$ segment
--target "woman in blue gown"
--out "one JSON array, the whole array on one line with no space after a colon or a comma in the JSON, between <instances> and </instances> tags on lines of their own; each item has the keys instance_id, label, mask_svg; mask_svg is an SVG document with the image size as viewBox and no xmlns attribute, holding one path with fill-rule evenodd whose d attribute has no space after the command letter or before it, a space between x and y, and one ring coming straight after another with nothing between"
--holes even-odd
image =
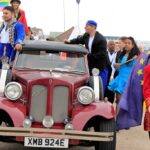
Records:
<instances>
[{"instance_id":1,"label":"woman in blue gown","mask_svg":"<svg viewBox=\"0 0 150 150\"><path fill-rule=\"evenodd\" d=\"M136 55L137 57L140 53L140 52L137 46L135 41L132 37L128 37L125 42L125 47L121 55L120 54L119 63L114 64L115 68L117 69L119 73L118 75L115 79L110 82L108 87L109 89L110 90L116 93L116 103L118 103L122 94L124 90L129 77L132 69L134 65L136 60Z\"/></svg>"}]
</instances>

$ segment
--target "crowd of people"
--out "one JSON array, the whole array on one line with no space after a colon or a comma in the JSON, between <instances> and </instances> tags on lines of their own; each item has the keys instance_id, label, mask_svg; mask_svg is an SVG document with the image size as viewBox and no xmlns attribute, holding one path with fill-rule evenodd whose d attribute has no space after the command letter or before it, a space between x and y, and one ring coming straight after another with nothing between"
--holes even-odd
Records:
<instances>
[{"instance_id":1,"label":"crowd of people","mask_svg":"<svg viewBox=\"0 0 150 150\"><path fill-rule=\"evenodd\" d=\"M144 52L142 48L137 46L135 39L132 37L121 37L116 41L108 41L108 45L103 35L99 33L96 29L97 29L97 24L94 20L90 20L86 22L85 29L85 33L78 37L69 41L65 40L65 44L80 44L84 45L89 51L88 57L89 69L90 74L92 74L92 69L97 68L101 71L100 72L99 76L102 78L104 90L105 95L112 104L116 101L116 116L117 128L118 130L123 129L128 129L135 126L141 125L142 120L143 106L143 99L145 99L146 105L147 110L145 116L145 130L150 131L150 83L150 73L148 59L149 61L150 52L148 51ZM142 64L142 69L137 70Z\"/></svg>"},{"instance_id":2,"label":"crowd of people","mask_svg":"<svg viewBox=\"0 0 150 150\"><path fill-rule=\"evenodd\" d=\"M113 76L115 75L111 76L111 81L109 82L108 89L109 90L116 94L116 104L118 104L122 94L123 94L124 90L132 69L136 61L136 58L140 53L139 49L136 44L135 40L131 37L126 37L124 41L124 47L117 52L114 49L114 53L118 53L119 52L119 55L116 62L116 57L114 57L115 61L111 63L112 67L112 73L113 73L115 69L118 72L117 75ZM123 52L120 53L120 51L121 51ZM110 55L109 58L111 58ZM118 113L118 110L117 111Z\"/></svg>"},{"instance_id":3,"label":"crowd of people","mask_svg":"<svg viewBox=\"0 0 150 150\"><path fill-rule=\"evenodd\" d=\"M116 41L108 41L108 45L105 38L102 34L97 31L97 26L98 26L97 22L92 20L87 20L85 27L85 33L78 37L69 41L65 40L64 42L67 44L80 44L85 45L89 52L88 56L89 70L91 76L92 74L92 69L97 68L101 71L99 75L102 78L105 96L109 98L107 99L112 103L116 102L117 107L116 108L117 114L117 118L123 115L121 110L124 106L122 108L122 102L124 102L124 98L128 94L124 94L127 89L127 85L129 85L129 81L132 77L133 71L138 62L144 65L142 71L138 70L138 76L142 75L142 81L144 89L144 96L148 112L150 113L150 73L149 58L150 52L145 56L141 47L138 47L133 37L121 37ZM6 6L3 10L3 18L4 22L0 29L0 57L4 56L4 51L6 51L6 55L9 59L9 61L13 61L15 57L16 50L21 50L24 39L28 39L27 40L31 38L31 31L28 27L24 11L20 9L21 0L11 0L10 2L11 6ZM128 128L131 126L129 125L122 127L124 128ZM129 90L130 94L133 89L133 87L130 92L128 87L128 92ZM138 94L133 91L133 95ZM132 113L130 116L137 115ZM144 56L148 59L143 58ZM127 101L127 97L125 100ZM123 123L126 124L126 122Z\"/></svg>"}]
</instances>

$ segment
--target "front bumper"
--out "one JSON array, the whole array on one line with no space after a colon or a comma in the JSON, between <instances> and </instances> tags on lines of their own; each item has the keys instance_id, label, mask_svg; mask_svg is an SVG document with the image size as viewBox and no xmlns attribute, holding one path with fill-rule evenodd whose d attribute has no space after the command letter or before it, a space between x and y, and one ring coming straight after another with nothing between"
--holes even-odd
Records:
<instances>
[{"instance_id":1,"label":"front bumper","mask_svg":"<svg viewBox=\"0 0 150 150\"><path fill-rule=\"evenodd\" d=\"M78 140L93 141L112 141L114 136L114 133L112 132L105 132L107 133L101 132L90 132L84 131L66 130L49 129L33 128L24 128L6 127L0 127L0 135L3 136L26 137L34 137L53 138L64 139L68 139L72 140L74 139Z\"/></svg>"}]
</instances>

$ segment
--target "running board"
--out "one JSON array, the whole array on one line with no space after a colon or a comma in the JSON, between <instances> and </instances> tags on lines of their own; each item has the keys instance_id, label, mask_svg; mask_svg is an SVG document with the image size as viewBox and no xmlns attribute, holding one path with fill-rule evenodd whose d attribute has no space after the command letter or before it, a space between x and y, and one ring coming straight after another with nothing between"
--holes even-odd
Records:
<instances>
[{"instance_id":1,"label":"running board","mask_svg":"<svg viewBox=\"0 0 150 150\"><path fill-rule=\"evenodd\" d=\"M114 133L112 132L90 132L84 131L66 130L49 129L33 128L24 128L6 127L0 127L0 136L7 136L24 137L31 137L46 138L50 138L67 139L85 140L88 141L112 141L114 137Z\"/></svg>"}]
</instances>

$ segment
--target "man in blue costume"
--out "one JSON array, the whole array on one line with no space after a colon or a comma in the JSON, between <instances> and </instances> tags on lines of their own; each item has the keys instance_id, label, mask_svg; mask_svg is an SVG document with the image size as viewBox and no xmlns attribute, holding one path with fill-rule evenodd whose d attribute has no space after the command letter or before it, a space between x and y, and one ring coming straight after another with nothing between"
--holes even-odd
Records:
<instances>
[{"instance_id":1,"label":"man in blue costume","mask_svg":"<svg viewBox=\"0 0 150 150\"><path fill-rule=\"evenodd\" d=\"M143 93L143 89L144 79L143 81L144 73L144 68L149 64L150 60L150 51L145 51L139 58L136 63L131 73L131 75L128 81L125 92L123 94L119 104L119 109L120 107L119 113L117 117L117 126L118 130L123 129L124 129L136 126L141 125L143 113L143 102L144 98Z\"/></svg>"},{"instance_id":2,"label":"man in blue costume","mask_svg":"<svg viewBox=\"0 0 150 150\"><path fill-rule=\"evenodd\" d=\"M22 49L22 45L25 38L25 35L24 26L20 23L15 20L15 12L12 6L6 6L3 10L3 19L4 21L1 27L0 28L0 69L2 66L2 64L5 56L5 63L6 63L10 64L14 59L15 58L16 50L18 50L18 51Z\"/></svg>"}]
</instances>

